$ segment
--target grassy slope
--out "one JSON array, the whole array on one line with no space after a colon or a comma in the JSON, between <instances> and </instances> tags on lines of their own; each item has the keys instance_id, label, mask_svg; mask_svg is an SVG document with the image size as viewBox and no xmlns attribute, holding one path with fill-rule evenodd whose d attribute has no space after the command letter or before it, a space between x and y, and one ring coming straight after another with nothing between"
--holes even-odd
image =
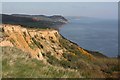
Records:
<instances>
[{"instance_id":1,"label":"grassy slope","mask_svg":"<svg viewBox=\"0 0 120 80\"><path fill-rule=\"evenodd\" d=\"M45 64L41 61L39 61L35 59L30 59L28 54L18 49L13 47L14 48L10 47L3 47L2 50L3 48L3 53L2 66L3 66L2 68L3 72L2 74L3 78L31 78L29 77L34 78L57 78L66 77L64 78L68 77L66 78L75 77L81 77L79 73L79 72L76 71L71 69L65 69L61 67L58 67L47 64Z\"/></svg>"},{"instance_id":2,"label":"grassy slope","mask_svg":"<svg viewBox=\"0 0 120 80\"><path fill-rule=\"evenodd\" d=\"M66 48L67 51L63 53L63 56L61 60L59 60L54 56L48 53L42 53L43 56L44 54L44 58L47 59L48 64L45 64L42 62L35 59L29 59L29 55L26 53L16 48L4 47L2 51L3 51L3 58L2 62L3 68L3 77L39 77L68 77L66 78L73 77L77 77L77 78L82 76L83 77L90 78L113 77L117 77L119 68L118 67L118 60L114 58L105 58L98 57L94 60L92 60L80 52L80 50L78 50L78 46L74 43L73 43L66 39L62 37L59 37L59 41L61 45L62 48ZM98 53L94 55L96 56L94 57L98 56L102 56L100 55L96 55L100 53ZM41 45L36 43L38 47L39 46ZM58 35L54 35L57 37L58 39ZM1 29L0 32L2 32ZM32 46L31 46L32 48L34 47ZM34 43L36 42L35 40Z\"/></svg>"},{"instance_id":3,"label":"grassy slope","mask_svg":"<svg viewBox=\"0 0 120 80\"><path fill-rule=\"evenodd\" d=\"M36 78L62 78L60 77L69 78L78 78L82 77L89 78L112 77L118 77L118 73L117 72L118 70L117 59L106 59L101 58L97 61L95 61L92 63L88 63L81 59L78 63L77 65L73 62L67 61L63 59L61 62L55 60L57 59L53 57L50 56L52 55L47 55L48 57L48 62L51 64L46 63L46 64L41 61L37 61L39 60L29 58L29 55L27 53L23 52L20 50L16 48L8 47L2 47L3 51L2 68L3 72L2 74L3 78ZM69 65L70 67L67 66ZM74 68L77 67L76 69Z\"/></svg>"},{"instance_id":4,"label":"grassy slope","mask_svg":"<svg viewBox=\"0 0 120 80\"><path fill-rule=\"evenodd\" d=\"M80 53L80 52L77 48L76 44L73 43L73 44L69 41L64 38L60 38L60 42L62 45L64 47L71 52L75 53L75 55L72 55L68 53L64 53L63 56L69 61L71 65L70 64L70 68L76 69L80 71L82 76L90 78L91 76L91 78L102 77L113 77L111 78L116 77L118 77L118 72L120 69L118 66L119 65L118 63L118 59L116 58L108 58L103 55L102 54L97 52L97 53L94 54L96 55L92 54L93 55L97 58L95 60L91 60L87 57L86 57Z\"/></svg>"},{"instance_id":5,"label":"grassy slope","mask_svg":"<svg viewBox=\"0 0 120 80\"><path fill-rule=\"evenodd\" d=\"M51 78L56 77L68 77L66 78L73 77L71 78L75 77L78 78L82 76L82 77L89 78L113 77L117 77L118 73L118 61L117 59L107 58L98 58L95 60L91 60L79 51L77 47L79 47L73 43L72 43L64 38L60 37L59 39L61 46L62 47L67 48L65 49L69 50L63 53L63 58L60 60L59 60L54 56L48 53L42 53L45 59L46 58L48 63L46 64L45 64L42 62L35 59L30 59L28 54L16 48L4 47L2 51L3 51L3 59L2 63L3 67L3 77L17 77L15 78L22 77L47 77ZM57 38L57 35L56 36Z\"/></svg>"}]
</instances>

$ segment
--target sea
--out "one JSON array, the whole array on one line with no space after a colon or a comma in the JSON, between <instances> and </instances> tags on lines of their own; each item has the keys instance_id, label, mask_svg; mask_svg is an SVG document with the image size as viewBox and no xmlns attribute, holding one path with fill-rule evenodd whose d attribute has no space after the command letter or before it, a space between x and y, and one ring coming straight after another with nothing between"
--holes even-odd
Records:
<instances>
[{"instance_id":1,"label":"sea","mask_svg":"<svg viewBox=\"0 0 120 80\"><path fill-rule=\"evenodd\" d=\"M109 57L117 57L118 55L118 24L117 20L111 19L103 19L88 17L67 17L68 21L68 23L59 27L59 31L61 35L73 42L78 44L79 46L88 50L97 51L98 51L103 54Z\"/></svg>"}]
</instances>

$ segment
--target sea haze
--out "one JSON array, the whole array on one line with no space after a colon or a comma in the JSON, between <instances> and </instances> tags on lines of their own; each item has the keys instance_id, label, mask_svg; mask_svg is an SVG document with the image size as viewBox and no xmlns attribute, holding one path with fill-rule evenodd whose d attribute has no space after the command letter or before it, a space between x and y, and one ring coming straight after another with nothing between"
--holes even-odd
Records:
<instances>
[{"instance_id":1,"label":"sea haze","mask_svg":"<svg viewBox=\"0 0 120 80\"><path fill-rule=\"evenodd\" d=\"M86 17L68 17L69 23L65 25L61 26L59 30L62 35L68 39L76 43L80 46L84 48L89 50L98 51L102 53L107 56L112 57L116 57L118 54L118 24L117 20L109 20L101 19Z\"/></svg>"}]
</instances>

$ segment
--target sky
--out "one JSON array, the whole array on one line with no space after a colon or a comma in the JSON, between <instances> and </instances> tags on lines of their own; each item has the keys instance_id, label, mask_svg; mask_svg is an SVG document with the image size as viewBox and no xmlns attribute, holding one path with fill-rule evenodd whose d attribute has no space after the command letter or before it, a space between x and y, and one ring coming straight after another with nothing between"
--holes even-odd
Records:
<instances>
[{"instance_id":1,"label":"sky","mask_svg":"<svg viewBox=\"0 0 120 80\"><path fill-rule=\"evenodd\" d=\"M117 19L118 17L118 3L116 2L2 2L2 13L9 14L30 14L45 15L49 15L47 16L54 15L71 16L81 16L92 17L106 19Z\"/></svg>"}]
</instances>

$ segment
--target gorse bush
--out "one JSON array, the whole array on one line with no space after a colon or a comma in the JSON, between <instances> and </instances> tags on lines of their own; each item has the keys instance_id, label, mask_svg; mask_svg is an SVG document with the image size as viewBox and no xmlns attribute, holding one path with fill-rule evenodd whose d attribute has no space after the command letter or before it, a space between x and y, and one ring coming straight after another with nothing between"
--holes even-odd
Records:
<instances>
[{"instance_id":1,"label":"gorse bush","mask_svg":"<svg viewBox=\"0 0 120 80\"><path fill-rule=\"evenodd\" d=\"M84 58L86 59L87 57L81 53L79 49L78 48L78 47L75 43L71 42L70 41L63 38L60 38L59 40L62 46L68 50L68 51L73 53L74 54L79 57Z\"/></svg>"},{"instance_id":2,"label":"gorse bush","mask_svg":"<svg viewBox=\"0 0 120 80\"><path fill-rule=\"evenodd\" d=\"M71 53L66 53L68 52L64 53L63 52L63 57L67 59L67 60L71 62L75 62L79 60L79 58L75 55Z\"/></svg>"}]
</instances>

